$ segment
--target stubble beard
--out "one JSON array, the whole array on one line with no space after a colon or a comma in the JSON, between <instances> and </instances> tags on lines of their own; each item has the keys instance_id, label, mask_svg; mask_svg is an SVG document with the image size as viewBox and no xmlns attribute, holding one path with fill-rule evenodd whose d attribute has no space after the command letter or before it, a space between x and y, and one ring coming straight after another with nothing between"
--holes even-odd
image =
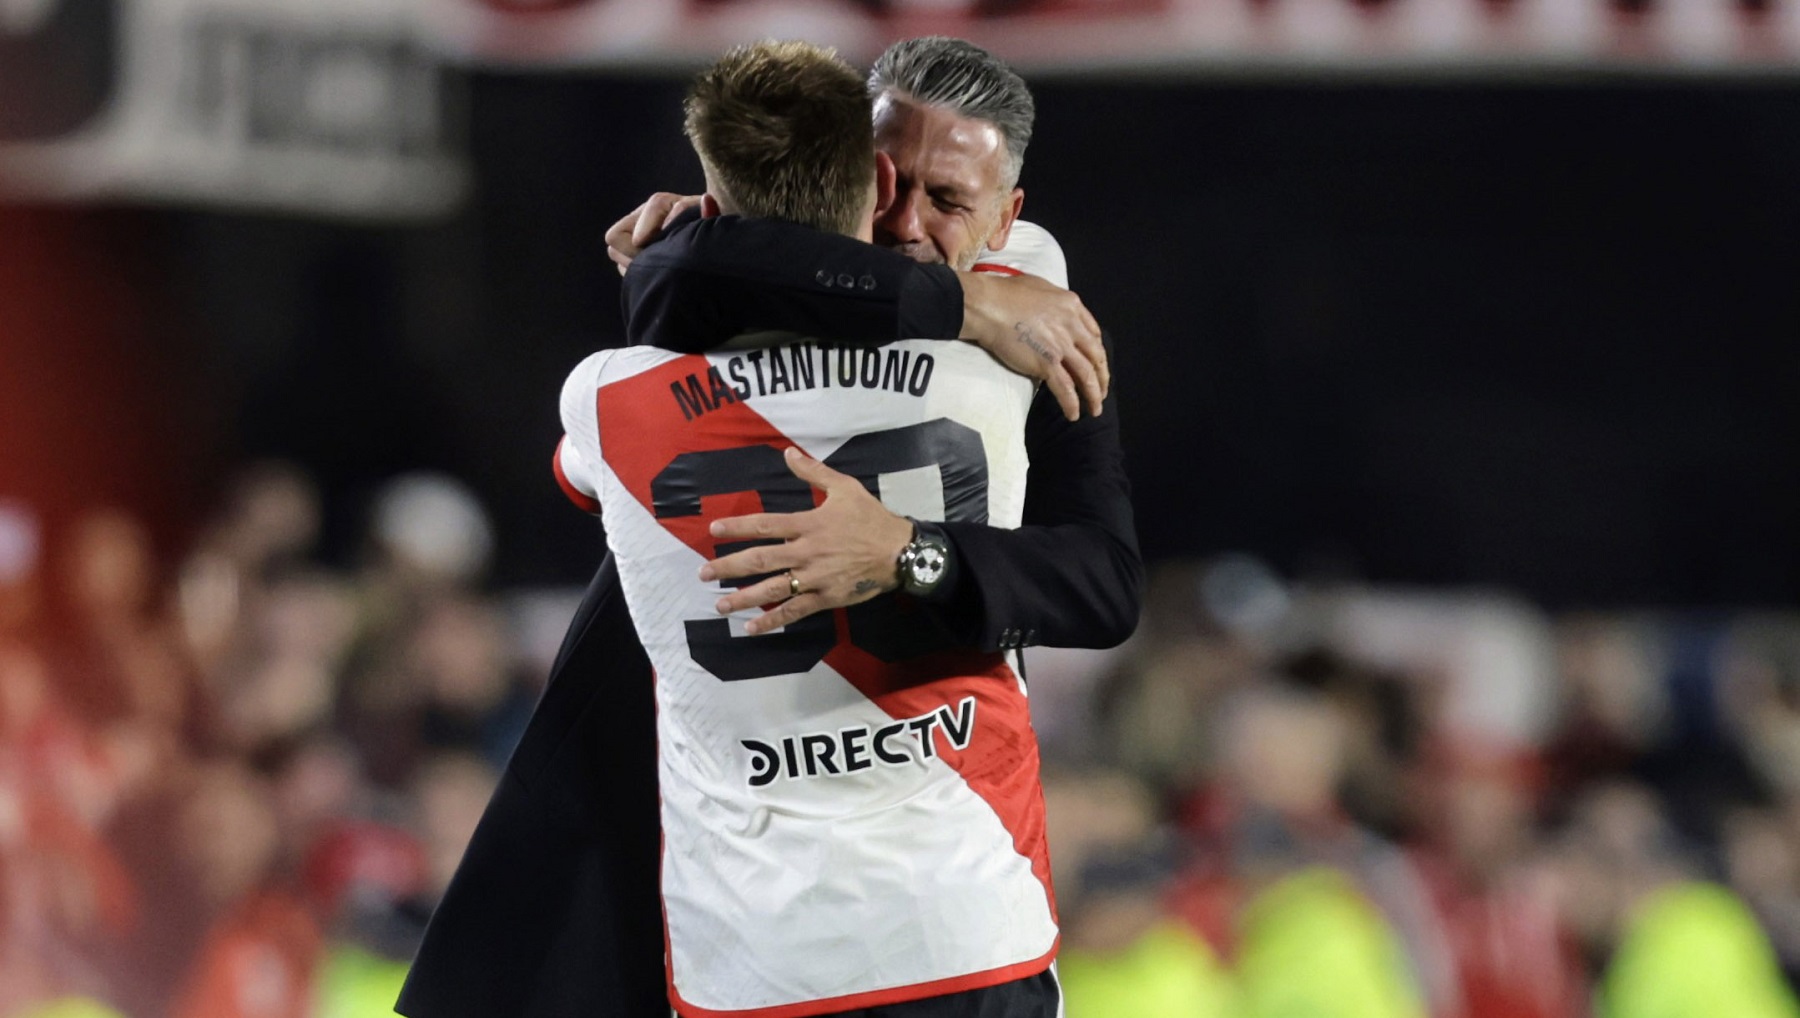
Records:
<instances>
[{"instance_id":1,"label":"stubble beard","mask_svg":"<svg viewBox=\"0 0 1800 1018\"><path fill-rule=\"evenodd\" d=\"M959 271L969 271L979 260L986 248L985 242L971 244L953 260L947 258L932 241L896 242L883 241L878 234L877 241L921 264L948 264ZM991 237L997 222L993 222L980 234L985 237Z\"/></svg>"}]
</instances>

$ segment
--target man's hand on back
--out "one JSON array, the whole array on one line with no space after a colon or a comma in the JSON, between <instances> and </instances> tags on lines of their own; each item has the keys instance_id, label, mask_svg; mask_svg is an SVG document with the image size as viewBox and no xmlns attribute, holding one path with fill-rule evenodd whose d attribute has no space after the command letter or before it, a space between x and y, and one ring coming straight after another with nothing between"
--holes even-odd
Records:
<instances>
[{"instance_id":1,"label":"man's hand on back","mask_svg":"<svg viewBox=\"0 0 1800 1018\"><path fill-rule=\"evenodd\" d=\"M761 545L707 562L699 575L706 582L775 573L771 577L728 594L715 605L721 615L771 603L776 606L745 624L748 635L765 633L819 612L860 603L899 586L898 555L912 538L912 524L889 510L855 478L834 470L791 447L786 452L787 465L795 475L826 494L825 502L813 510L783 514L760 513L713 522L710 535L719 541L779 540L784 543ZM802 593L791 596L795 581Z\"/></svg>"},{"instance_id":2,"label":"man's hand on back","mask_svg":"<svg viewBox=\"0 0 1800 1018\"><path fill-rule=\"evenodd\" d=\"M606 234L609 258L614 261L622 276L637 255L658 237L669 220L700 203L702 195L683 196L660 191L610 227Z\"/></svg>"},{"instance_id":3,"label":"man's hand on back","mask_svg":"<svg viewBox=\"0 0 1800 1018\"><path fill-rule=\"evenodd\" d=\"M1098 416L1110 384L1110 370L1097 322L1076 294L1032 275L1007 276L980 272L958 272L964 291L963 338L972 339L1009 369L1046 383L1069 420L1078 420L1084 399L1091 413Z\"/></svg>"}]
</instances>

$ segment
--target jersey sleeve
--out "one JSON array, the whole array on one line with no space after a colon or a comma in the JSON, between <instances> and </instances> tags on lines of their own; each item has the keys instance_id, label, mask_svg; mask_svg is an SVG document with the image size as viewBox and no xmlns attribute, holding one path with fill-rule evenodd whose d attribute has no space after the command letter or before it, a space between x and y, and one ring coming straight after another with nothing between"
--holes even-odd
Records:
<instances>
[{"instance_id":1,"label":"jersey sleeve","mask_svg":"<svg viewBox=\"0 0 1800 1018\"><path fill-rule=\"evenodd\" d=\"M986 249L971 271L995 272L1008 275L1028 274L1037 276L1065 289L1069 287L1066 259L1060 245L1046 229L1028 221L1018 220L1014 224L1005 247L997 251Z\"/></svg>"},{"instance_id":2,"label":"jersey sleeve","mask_svg":"<svg viewBox=\"0 0 1800 1018\"><path fill-rule=\"evenodd\" d=\"M561 393L560 410L564 432L553 457L552 468L559 487L574 504L585 511L597 514L601 511L599 482L602 461L597 417L597 399L600 375L612 351L600 351L583 360L566 379Z\"/></svg>"}]
</instances>

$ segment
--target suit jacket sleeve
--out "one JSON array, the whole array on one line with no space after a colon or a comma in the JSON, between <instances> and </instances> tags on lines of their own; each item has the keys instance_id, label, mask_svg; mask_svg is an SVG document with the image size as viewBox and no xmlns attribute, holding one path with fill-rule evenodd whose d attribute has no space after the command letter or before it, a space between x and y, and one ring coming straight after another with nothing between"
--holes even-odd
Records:
<instances>
[{"instance_id":1,"label":"suit jacket sleeve","mask_svg":"<svg viewBox=\"0 0 1800 1018\"><path fill-rule=\"evenodd\" d=\"M712 349L745 332L769 330L789 331L844 343L877 344L903 338L956 339L962 329L963 291L954 271L943 265L922 265L901 254L851 238L779 221L723 216L706 219L684 216L675 220L662 239L645 249L633 262L622 283L622 301L627 340L692 354Z\"/></svg>"},{"instance_id":2,"label":"suit jacket sleeve","mask_svg":"<svg viewBox=\"0 0 1800 1018\"><path fill-rule=\"evenodd\" d=\"M1027 646L1108 647L1124 641L1135 629L1142 603L1144 576L1121 446L1115 384L1101 416L1068 421L1047 389L1040 389L1029 411L1025 435L1031 465L1021 528L1010 530L969 523L944 523L958 562L956 586L940 609L942 622L962 644L988 650Z\"/></svg>"}]
</instances>

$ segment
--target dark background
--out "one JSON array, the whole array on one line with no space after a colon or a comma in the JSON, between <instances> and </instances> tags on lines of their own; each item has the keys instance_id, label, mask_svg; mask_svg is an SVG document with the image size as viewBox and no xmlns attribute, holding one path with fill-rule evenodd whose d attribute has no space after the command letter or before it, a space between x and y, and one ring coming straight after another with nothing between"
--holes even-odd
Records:
<instances>
[{"instance_id":1,"label":"dark background","mask_svg":"<svg viewBox=\"0 0 1800 1018\"><path fill-rule=\"evenodd\" d=\"M1246 549L1294 575L1354 576L1382 582L1503 585L1555 606L1795 603L1800 592L1800 84L1755 78L1317 80L1035 78L1041 118L1025 169L1026 213L1062 240L1074 285L1117 339L1116 374L1144 549L1153 559ZM450 223L405 229L175 210L6 210L0 256L40 258L28 235L87 234L77 275L124 279L123 311L56 344L55 358L125 363L153 386L119 463L118 440L70 424L97 395L58 396L69 468L105 462L82 496L132 500L164 522L211 504L227 469L247 456L289 456L311 468L330 494L329 549L341 560L356 555L362 497L397 470L438 466L468 479L496 514L501 582L582 582L594 564L594 526L562 500L549 475L560 380L588 349L618 342L617 281L600 239L606 226L654 190L698 190L700 175L679 132L680 76L477 76L469 80L474 201ZM23 486L53 488L42 470Z\"/></svg>"}]
</instances>

